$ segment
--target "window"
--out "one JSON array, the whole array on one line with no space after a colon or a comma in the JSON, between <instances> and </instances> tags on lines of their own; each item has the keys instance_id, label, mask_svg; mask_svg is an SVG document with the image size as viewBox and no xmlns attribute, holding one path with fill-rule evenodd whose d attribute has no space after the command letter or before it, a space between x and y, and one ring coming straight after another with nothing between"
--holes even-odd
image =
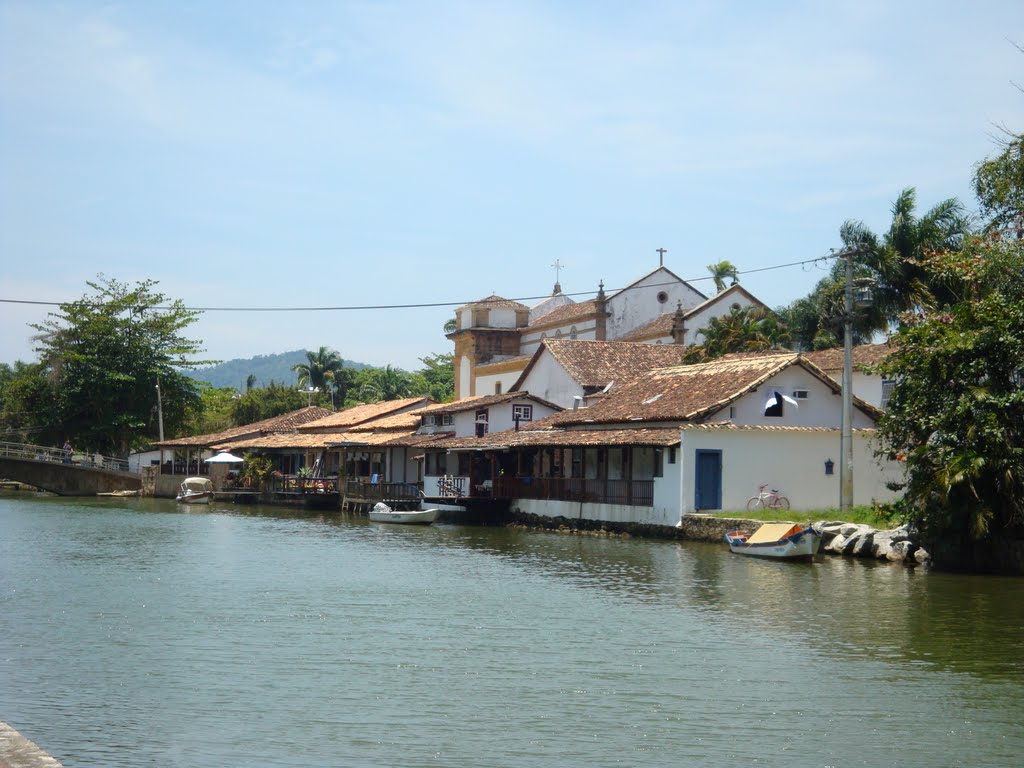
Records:
<instances>
[{"instance_id":1,"label":"window","mask_svg":"<svg viewBox=\"0 0 1024 768\"><path fill-rule=\"evenodd\" d=\"M434 422L435 417L432 415L426 415L422 417L422 425L425 427L434 425L435 421Z\"/></svg>"},{"instance_id":2,"label":"window","mask_svg":"<svg viewBox=\"0 0 1024 768\"><path fill-rule=\"evenodd\" d=\"M886 409L894 388L896 384L896 380L883 380L881 397L880 408Z\"/></svg>"},{"instance_id":3,"label":"window","mask_svg":"<svg viewBox=\"0 0 1024 768\"><path fill-rule=\"evenodd\" d=\"M657 445L654 449L654 458L653 477L658 478L663 477L664 448Z\"/></svg>"},{"instance_id":4,"label":"window","mask_svg":"<svg viewBox=\"0 0 1024 768\"><path fill-rule=\"evenodd\" d=\"M555 331L555 338L557 339L561 339L562 337L562 333L560 329Z\"/></svg>"},{"instance_id":5,"label":"window","mask_svg":"<svg viewBox=\"0 0 1024 768\"><path fill-rule=\"evenodd\" d=\"M661 304L665 304L669 298L668 293L664 291L660 291L657 295L657 301Z\"/></svg>"},{"instance_id":6,"label":"window","mask_svg":"<svg viewBox=\"0 0 1024 768\"><path fill-rule=\"evenodd\" d=\"M677 450L675 446L671 446L669 449L669 455L668 464L676 464L676 454Z\"/></svg>"},{"instance_id":7,"label":"window","mask_svg":"<svg viewBox=\"0 0 1024 768\"><path fill-rule=\"evenodd\" d=\"M453 414L447 413L442 415L441 420L442 425L449 426L453 424Z\"/></svg>"},{"instance_id":8,"label":"window","mask_svg":"<svg viewBox=\"0 0 1024 768\"><path fill-rule=\"evenodd\" d=\"M736 410L734 406L730 406L729 409L729 418L731 419L735 419L736 415Z\"/></svg>"},{"instance_id":9,"label":"window","mask_svg":"<svg viewBox=\"0 0 1024 768\"><path fill-rule=\"evenodd\" d=\"M488 409L481 409L476 411L475 416L475 433L477 437L483 437L488 431Z\"/></svg>"},{"instance_id":10,"label":"window","mask_svg":"<svg viewBox=\"0 0 1024 768\"><path fill-rule=\"evenodd\" d=\"M513 421L532 421L532 405L513 405L512 411Z\"/></svg>"},{"instance_id":11,"label":"window","mask_svg":"<svg viewBox=\"0 0 1024 768\"><path fill-rule=\"evenodd\" d=\"M807 400L809 397L809 391L805 389L794 389L792 393L792 398L798 401L801 400Z\"/></svg>"},{"instance_id":12,"label":"window","mask_svg":"<svg viewBox=\"0 0 1024 768\"><path fill-rule=\"evenodd\" d=\"M570 334L569 335L571 340L576 340L578 336L578 332L576 326L572 326L570 330Z\"/></svg>"},{"instance_id":13,"label":"window","mask_svg":"<svg viewBox=\"0 0 1024 768\"><path fill-rule=\"evenodd\" d=\"M783 404L784 403L782 394L777 390L770 390L764 405L764 416L769 417L781 417L784 415Z\"/></svg>"}]
</instances>

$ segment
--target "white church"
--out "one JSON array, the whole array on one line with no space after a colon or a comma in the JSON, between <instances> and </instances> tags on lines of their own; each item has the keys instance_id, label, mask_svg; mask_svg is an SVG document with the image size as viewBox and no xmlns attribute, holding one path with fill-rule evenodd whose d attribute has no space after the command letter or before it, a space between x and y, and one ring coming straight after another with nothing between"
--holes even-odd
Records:
<instances>
[{"instance_id":1,"label":"white church","mask_svg":"<svg viewBox=\"0 0 1024 768\"><path fill-rule=\"evenodd\" d=\"M607 294L602 283L593 299L578 302L563 293L557 279L552 295L532 307L494 295L463 305L455 310L456 329L446 336L454 342L455 398L500 394L508 391L518 380L545 339L614 341L685 345L699 343L698 334L715 317L729 314L734 309L766 305L736 283L710 298L662 265L622 289Z\"/></svg>"}]
</instances>

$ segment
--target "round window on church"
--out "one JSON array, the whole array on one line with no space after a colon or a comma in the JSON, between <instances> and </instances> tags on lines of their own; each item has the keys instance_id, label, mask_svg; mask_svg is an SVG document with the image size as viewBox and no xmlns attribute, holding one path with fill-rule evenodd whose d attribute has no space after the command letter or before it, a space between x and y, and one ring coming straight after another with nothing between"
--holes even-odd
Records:
<instances>
[{"instance_id":1,"label":"round window on church","mask_svg":"<svg viewBox=\"0 0 1024 768\"><path fill-rule=\"evenodd\" d=\"M665 304L668 300L669 297L667 292L661 290L657 295L657 299L660 304Z\"/></svg>"}]
</instances>

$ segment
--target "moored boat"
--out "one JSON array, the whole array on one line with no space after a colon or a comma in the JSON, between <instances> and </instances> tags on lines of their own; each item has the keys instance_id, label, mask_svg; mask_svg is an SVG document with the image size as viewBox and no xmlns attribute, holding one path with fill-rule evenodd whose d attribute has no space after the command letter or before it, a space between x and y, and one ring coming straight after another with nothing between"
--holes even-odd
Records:
<instances>
[{"instance_id":1,"label":"moored boat","mask_svg":"<svg viewBox=\"0 0 1024 768\"><path fill-rule=\"evenodd\" d=\"M423 510L394 510L382 503L378 503L368 512L370 521L379 522L415 525L427 525L433 523L439 514L439 510L434 508Z\"/></svg>"},{"instance_id":2,"label":"moored boat","mask_svg":"<svg viewBox=\"0 0 1024 768\"><path fill-rule=\"evenodd\" d=\"M180 484L180 490L176 498L176 502L190 504L208 504L213 496L213 487L212 483L208 478L200 477L188 477Z\"/></svg>"},{"instance_id":3,"label":"moored boat","mask_svg":"<svg viewBox=\"0 0 1024 768\"><path fill-rule=\"evenodd\" d=\"M811 528L791 523L766 523L753 533L736 529L730 531L725 534L725 539L733 553L777 559L810 559L819 551L821 540L820 534Z\"/></svg>"}]
</instances>

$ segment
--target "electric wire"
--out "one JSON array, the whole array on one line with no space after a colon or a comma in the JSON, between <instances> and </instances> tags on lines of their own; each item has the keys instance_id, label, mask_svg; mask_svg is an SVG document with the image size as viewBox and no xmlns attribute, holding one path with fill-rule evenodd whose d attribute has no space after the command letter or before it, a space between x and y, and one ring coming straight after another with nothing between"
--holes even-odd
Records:
<instances>
[{"instance_id":1,"label":"electric wire","mask_svg":"<svg viewBox=\"0 0 1024 768\"><path fill-rule=\"evenodd\" d=\"M469 304L484 303L480 300L464 301L423 302L419 303L363 305L333 306L263 307L200 306L155 306L150 309L159 310L181 309L193 312L314 312L413 309L463 306ZM796 266L805 266L836 258L839 255L834 252L824 256L792 262L747 270L737 271L737 276L764 272ZM103 306L103 302L85 302L80 300L64 302L21 299L0 298L0 304L11 304L45 306L84 305ZM505 300L520 302L543 300L549 298L551 294L515 297ZM560 294L569 297L596 295L596 291L565 292ZM710 275L685 280L686 284L715 279ZM661 287L678 284L673 281L669 282L650 284L644 287ZM607 289L611 293L620 292L623 288Z\"/></svg>"}]
</instances>

